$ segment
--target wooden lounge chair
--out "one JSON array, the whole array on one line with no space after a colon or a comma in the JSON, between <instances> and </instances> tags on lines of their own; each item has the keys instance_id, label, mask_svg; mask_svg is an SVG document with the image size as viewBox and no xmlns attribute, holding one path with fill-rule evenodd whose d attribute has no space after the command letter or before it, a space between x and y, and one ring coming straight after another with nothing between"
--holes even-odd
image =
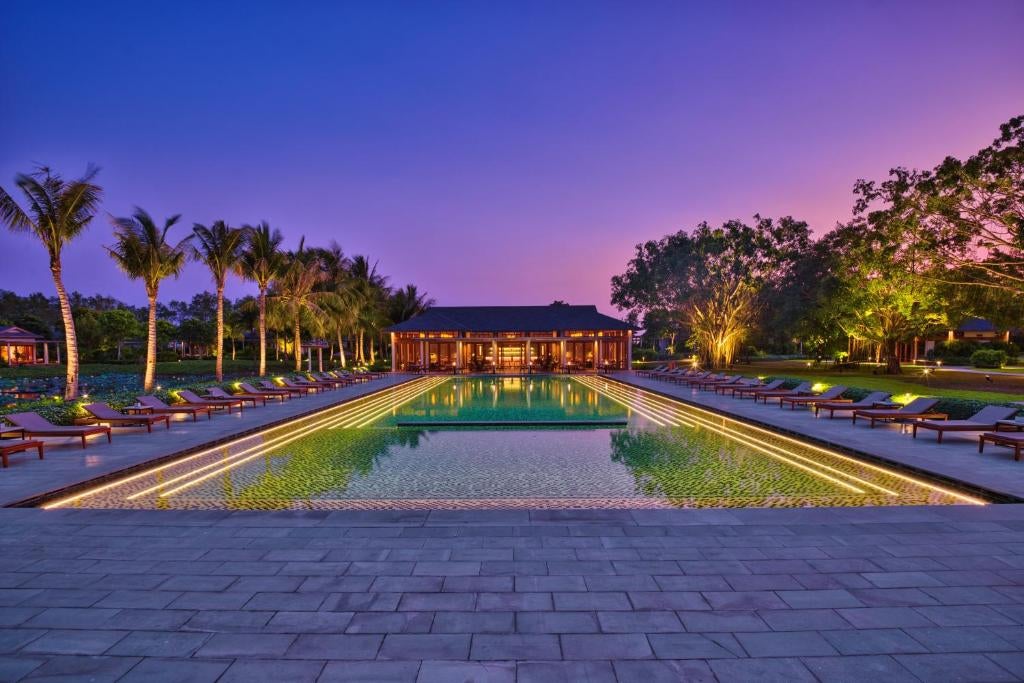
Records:
<instances>
[{"instance_id":1,"label":"wooden lounge chair","mask_svg":"<svg viewBox=\"0 0 1024 683\"><path fill-rule=\"evenodd\" d=\"M986 441L990 442L994 444L1009 447L1014 449L1014 457L1015 461L1020 461L1022 448L1024 448L1024 433L1002 432L987 432L980 435L978 452L983 454Z\"/></svg>"},{"instance_id":2,"label":"wooden lounge chair","mask_svg":"<svg viewBox=\"0 0 1024 683\"><path fill-rule=\"evenodd\" d=\"M339 387L348 386L355 383L355 380L353 379L332 375L326 372L315 372L311 373L312 379L319 381L330 382Z\"/></svg>"},{"instance_id":3,"label":"wooden lounge chair","mask_svg":"<svg viewBox=\"0 0 1024 683\"><path fill-rule=\"evenodd\" d=\"M649 369L640 369L635 371L636 376L641 377L646 377L651 375L668 369L668 367L666 364L662 364Z\"/></svg>"},{"instance_id":4,"label":"wooden lounge chair","mask_svg":"<svg viewBox=\"0 0 1024 683\"><path fill-rule=\"evenodd\" d=\"M790 404L792 411L798 405L813 405L817 403L827 402L837 400L848 388L841 385L836 385L819 394L811 396L788 396L780 397L780 408L784 407L784 404Z\"/></svg>"},{"instance_id":5,"label":"wooden lounge chair","mask_svg":"<svg viewBox=\"0 0 1024 683\"><path fill-rule=\"evenodd\" d=\"M936 398L921 397L914 400L899 409L867 409L855 410L852 415L852 423L855 424L858 417L869 419L872 429L876 421L880 421L910 419L914 420L929 419L939 419L944 420L948 418L948 414L932 412L932 408L940 401Z\"/></svg>"},{"instance_id":6,"label":"wooden lounge chair","mask_svg":"<svg viewBox=\"0 0 1024 683\"><path fill-rule=\"evenodd\" d=\"M270 398L279 398L283 401L291 398L291 392L283 389L257 389L250 384L241 381L238 386L244 392L251 395L258 395Z\"/></svg>"},{"instance_id":7,"label":"wooden lounge chair","mask_svg":"<svg viewBox=\"0 0 1024 683\"><path fill-rule=\"evenodd\" d=\"M304 396L317 390L314 388L306 387L290 386L283 384L275 384L268 380L260 380L260 386L269 389L285 391L292 395Z\"/></svg>"},{"instance_id":8,"label":"wooden lounge chair","mask_svg":"<svg viewBox=\"0 0 1024 683\"><path fill-rule=\"evenodd\" d=\"M837 399L825 402L819 402L813 404L814 411L816 416L823 410L828 410L830 419L833 418L836 411L854 411L860 409L867 409L878 408L880 403L885 403L890 396L890 393L879 391L870 393L863 398L855 402L850 399Z\"/></svg>"},{"instance_id":9,"label":"wooden lounge chair","mask_svg":"<svg viewBox=\"0 0 1024 683\"><path fill-rule=\"evenodd\" d=\"M716 374L709 371L705 371L694 375L680 375L669 379L674 382L691 386L698 384L703 381L725 377L721 374Z\"/></svg>"},{"instance_id":10,"label":"wooden lounge chair","mask_svg":"<svg viewBox=\"0 0 1024 683\"><path fill-rule=\"evenodd\" d=\"M199 414L207 414L208 419L212 419L212 408L208 406L204 406L183 404L168 405L160 399L155 396L138 396L137 399L140 405L150 409L151 413L168 415L175 414L179 414L192 415L193 421L197 421Z\"/></svg>"},{"instance_id":11,"label":"wooden lounge chair","mask_svg":"<svg viewBox=\"0 0 1024 683\"><path fill-rule=\"evenodd\" d=\"M739 375L733 375L731 376L727 376L717 379L710 378L706 380L692 384L691 382L691 386L696 386L700 390L714 389L717 386L736 384L743 378Z\"/></svg>"},{"instance_id":12,"label":"wooden lounge chair","mask_svg":"<svg viewBox=\"0 0 1024 683\"><path fill-rule=\"evenodd\" d=\"M780 399L783 397L800 396L812 394L811 383L804 382L791 389L778 389L767 391L758 392L754 394L755 403L760 400L767 404L769 399Z\"/></svg>"},{"instance_id":13,"label":"wooden lounge chair","mask_svg":"<svg viewBox=\"0 0 1024 683\"><path fill-rule=\"evenodd\" d=\"M321 385L329 389L332 389L345 386L350 381L339 378L326 378L318 377L315 373L312 373L300 378L300 381L308 381L318 385Z\"/></svg>"},{"instance_id":14,"label":"wooden lounge chair","mask_svg":"<svg viewBox=\"0 0 1024 683\"><path fill-rule=\"evenodd\" d=\"M202 397L205 398L220 400L229 399L236 399L245 402L250 402L254 408L258 402L265 406L266 404L266 397L262 395L252 395L243 392L230 394L218 387L209 387L207 390L207 397Z\"/></svg>"},{"instance_id":15,"label":"wooden lounge chair","mask_svg":"<svg viewBox=\"0 0 1024 683\"><path fill-rule=\"evenodd\" d=\"M149 414L135 415L127 415L113 409L105 403L98 402L85 405L84 409L92 415L98 423L106 423L110 426L145 426L151 434L154 423L164 422L165 428L169 429L170 416Z\"/></svg>"},{"instance_id":16,"label":"wooden lounge chair","mask_svg":"<svg viewBox=\"0 0 1024 683\"><path fill-rule=\"evenodd\" d=\"M724 395L728 393L732 393L736 388L751 388L761 386L763 386L762 382L755 378L756 379L741 378L740 380L734 383L724 383L718 384L712 387L715 393Z\"/></svg>"},{"instance_id":17,"label":"wooden lounge chair","mask_svg":"<svg viewBox=\"0 0 1024 683\"><path fill-rule=\"evenodd\" d=\"M1016 407L996 406L987 406L965 420L951 420L939 421L925 420L914 422L912 433L915 439L919 428L935 430L937 434L937 443L941 443L944 431L988 431L997 430L999 420L1008 420L1020 410Z\"/></svg>"},{"instance_id":18,"label":"wooden lounge chair","mask_svg":"<svg viewBox=\"0 0 1024 683\"><path fill-rule=\"evenodd\" d=\"M1 424L0 425L0 440L5 439L24 439L24 430L12 427L7 427Z\"/></svg>"},{"instance_id":19,"label":"wooden lounge chair","mask_svg":"<svg viewBox=\"0 0 1024 683\"><path fill-rule=\"evenodd\" d=\"M282 386L294 388L306 388L319 393L329 388L322 384L318 384L298 379L281 378L279 381Z\"/></svg>"},{"instance_id":20,"label":"wooden lounge chair","mask_svg":"<svg viewBox=\"0 0 1024 683\"><path fill-rule=\"evenodd\" d=\"M354 374L347 371L336 371L329 373L340 379L346 379L354 383L357 382L367 382L371 380L370 376ZM425 372L427 371L420 366L419 372Z\"/></svg>"},{"instance_id":21,"label":"wooden lounge chair","mask_svg":"<svg viewBox=\"0 0 1024 683\"><path fill-rule=\"evenodd\" d=\"M728 393L736 398L753 397L761 393L780 390L786 380L778 379L765 384L759 383L755 385L734 385L723 388L723 394Z\"/></svg>"},{"instance_id":22,"label":"wooden lounge chair","mask_svg":"<svg viewBox=\"0 0 1024 683\"><path fill-rule=\"evenodd\" d=\"M81 439L82 449L86 448L86 440L88 436L99 434L106 434L109 443L112 439L110 427L101 425L75 426L60 426L54 425L36 413L26 412L28 413L13 413L2 416L19 428L23 429L26 437L30 438L38 436L67 437L77 437Z\"/></svg>"},{"instance_id":23,"label":"wooden lounge chair","mask_svg":"<svg viewBox=\"0 0 1024 683\"><path fill-rule=\"evenodd\" d=\"M652 378L661 381L666 381L679 382L691 378L711 376L711 373L707 371L698 371L691 369L684 369L677 367L677 368L654 374Z\"/></svg>"},{"instance_id":24,"label":"wooden lounge chair","mask_svg":"<svg viewBox=\"0 0 1024 683\"><path fill-rule=\"evenodd\" d=\"M243 400L234 398L224 399L202 398L190 390L178 390L176 395L189 405L194 405L207 406L216 409L226 409L229 415L233 408L238 408L241 413L243 409Z\"/></svg>"},{"instance_id":25,"label":"wooden lounge chair","mask_svg":"<svg viewBox=\"0 0 1024 683\"><path fill-rule=\"evenodd\" d=\"M2 459L2 467L6 469L9 465L9 455L19 452L27 451L33 448L37 449L38 457L40 460L44 459L44 442L37 440L31 440L19 439L17 440L10 440L0 443L0 459Z\"/></svg>"}]
</instances>

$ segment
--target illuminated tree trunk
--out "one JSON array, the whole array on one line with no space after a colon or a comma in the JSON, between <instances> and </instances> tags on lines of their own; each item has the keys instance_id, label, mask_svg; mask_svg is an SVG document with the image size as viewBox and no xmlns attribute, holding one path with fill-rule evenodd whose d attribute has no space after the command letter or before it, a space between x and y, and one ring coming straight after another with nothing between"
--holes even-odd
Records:
<instances>
[{"instance_id":1,"label":"illuminated tree trunk","mask_svg":"<svg viewBox=\"0 0 1024 683\"><path fill-rule=\"evenodd\" d=\"M259 292L258 305L259 348L259 376L266 376L266 345L267 341L266 314L266 287L261 287Z\"/></svg>"},{"instance_id":2,"label":"illuminated tree trunk","mask_svg":"<svg viewBox=\"0 0 1024 683\"><path fill-rule=\"evenodd\" d=\"M300 322L298 316L296 316L293 326L293 351L295 363L295 372L301 371L301 362L302 358L301 345L301 337Z\"/></svg>"},{"instance_id":3,"label":"illuminated tree trunk","mask_svg":"<svg viewBox=\"0 0 1024 683\"><path fill-rule=\"evenodd\" d=\"M215 374L217 382L223 382L223 352L224 330L224 287L223 283L218 283L216 293L217 297L216 320L216 327Z\"/></svg>"},{"instance_id":4,"label":"illuminated tree trunk","mask_svg":"<svg viewBox=\"0 0 1024 683\"><path fill-rule=\"evenodd\" d=\"M156 324L157 320L157 288L147 292L148 304L148 327L146 360L143 384L143 391L148 394L152 389L155 383L155 372L156 366L157 344Z\"/></svg>"},{"instance_id":5,"label":"illuminated tree trunk","mask_svg":"<svg viewBox=\"0 0 1024 683\"><path fill-rule=\"evenodd\" d=\"M59 260L52 260L51 265L51 271L58 297L62 320L65 332L67 357L66 384L64 394L64 399L72 399L77 397L79 380L79 360L76 331L73 317L68 297L62 279L62 266Z\"/></svg>"}]
</instances>

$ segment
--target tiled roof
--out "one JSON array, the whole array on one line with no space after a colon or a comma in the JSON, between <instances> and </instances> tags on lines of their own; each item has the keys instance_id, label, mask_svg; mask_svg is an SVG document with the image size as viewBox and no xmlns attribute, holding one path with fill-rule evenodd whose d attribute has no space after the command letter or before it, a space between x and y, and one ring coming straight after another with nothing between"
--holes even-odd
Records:
<instances>
[{"instance_id":1,"label":"tiled roof","mask_svg":"<svg viewBox=\"0 0 1024 683\"><path fill-rule=\"evenodd\" d=\"M991 322L985 319L975 317L971 317L964 320L957 330L965 332L991 332L996 331L995 325Z\"/></svg>"},{"instance_id":2,"label":"tiled roof","mask_svg":"<svg viewBox=\"0 0 1024 683\"><path fill-rule=\"evenodd\" d=\"M0 327L0 340L15 342L20 342L29 343L33 341L44 339L40 336L16 326Z\"/></svg>"},{"instance_id":3,"label":"tiled roof","mask_svg":"<svg viewBox=\"0 0 1024 683\"><path fill-rule=\"evenodd\" d=\"M532 332L566 330L630 330L630 324L598 312L595 305L549 305L545 306L490 306L468 307L433 307L413 318L388 328L393 332L461 331L494 332L505 331Z\"/></svg>"}]
</instances>

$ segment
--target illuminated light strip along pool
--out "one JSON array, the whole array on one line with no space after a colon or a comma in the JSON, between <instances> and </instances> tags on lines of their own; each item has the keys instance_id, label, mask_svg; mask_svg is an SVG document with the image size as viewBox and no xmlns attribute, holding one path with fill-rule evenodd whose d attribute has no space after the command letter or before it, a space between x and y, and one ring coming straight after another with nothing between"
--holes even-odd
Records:
<instances>
[{"instance_id":1,"label":"illuminated light strip along pool","mask_svg":"<svg viewBox=\"0 0 1024 683\"><path fill-rule=\"evenodd\" d=\"M209 479L239 466L249 461L263 456L270 447L277 447L285 445L326 427L331 429L339 425L352 426L361 418L351 419L347 416L330 421L326 424L320 423L314 428L303 430L294 435L290 435L274 443L261 444L255 451L240 458L238 453L227 462L215 463L177 477L178 482L184 478L188 480L176 487L160 492L158 497L169 497ZM387 400L385 410L374 414L380 416L430 390L448 379L432 378L398 395L393 395ZM173 482L169 480L144 492L133 494L129 499L163 488ZM197 477L193 476L199 472L214 466L220 467ZM365 414L365 409L360 413Z\"/></svg>"},{"instance_id":2,"label":"illuminated light strip along pool","mask_svg":"<svg viewBox=\"0 0 1024 683\"><path fill-rule=\"evenodd\" d=\"M898 496L896 492L862 480L856 477L802 457L775 446L771 446L746 439L734 432L708 423L704 423L688 415L678 414L660 407L645 405L647 409L652 411L669 421L668 426L703 427L723 436L813 475L859 494L865 494L864 490L851 483L822 472L818 467L833 471L836 474L848 478L877 489L889 495ZM617 392L609 387L600 387L592 385L588 382L583 382L587 386L630 409L639 412L636 406L637 399L632 399L632 404L626 394ZM813 463L813 466L795 461L786 455L792 456L807 463Z\"/></svg>"},{"instance_id":3,"label":"illuminated light strip along pool","mask_svg":"<svg viewBox=\"0 0 1024 683\"><path fill-rule=\"evenodd\" d=\"M627 399L645 406L655 405L686 417L712 429L716 429L714 423L704 416L738 425L749 431L753 431L796 444L842 461L850 462L862 467L953 497L970 504L979 505L987 505L987 501L974 497L919 479L903 474L898 471L875 465L870 462L836 452L786 435L781 433L688 404L684 404L637 387L614 381L577 377L578 381L610 398L613 385ZM724 433L730 438L736 438L734 433ZM681 407L693 413L684 412Z\"/></svg>"},{"instance_id":4,"label":"illuminated light strip along pool","mask_svg":"<svg viewBox=\"0 0 1024 683\"><path fill-rule=\"evenodd\" d=\"M178 467L192 460L229 448L233 445L259 436L310 420L310 416L306 415L273 426L255 433L244 436L227 443L218 445L156 467L145 470L133 475L42 505L42 509L52 509L62 507L88 496L115 488L173 467ZM420 386L430 381L426 376L384 390L350 400L341 405L325 409L323 413L330 413L313 423L313 425L326 425L337 419L339 412L350 411L354 408L361 409L367 404L371 403L375 404L386 397L390 398L397 392L403 392L411 388ZM290 435L283 435L246 449L242 453L250 452L252 448L265 449L268 444L274 444ZM178 481L180 477L168 481ZM309 430L303 430L304 435Z\"/></svg>"}]
</instances>

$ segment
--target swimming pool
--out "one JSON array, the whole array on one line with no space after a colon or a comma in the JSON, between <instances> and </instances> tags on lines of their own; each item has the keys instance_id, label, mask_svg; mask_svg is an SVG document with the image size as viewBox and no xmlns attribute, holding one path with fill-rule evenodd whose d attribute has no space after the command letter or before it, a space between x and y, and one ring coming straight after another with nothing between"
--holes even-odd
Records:
<instances>
[{"instance_id":1,"label":"swimming pool","mask_svg":"<svg viewBox=\"0 0 1024 683\"><path fill-rule=\"evenodd\" d=\"M963 493L620 383L593 376L475 377L430 377L417 379L226 444L47 503L44 507L269 510L273 509L582 508L767 507L963 504L984 502Z\"/></svg>"}]
</instances>

